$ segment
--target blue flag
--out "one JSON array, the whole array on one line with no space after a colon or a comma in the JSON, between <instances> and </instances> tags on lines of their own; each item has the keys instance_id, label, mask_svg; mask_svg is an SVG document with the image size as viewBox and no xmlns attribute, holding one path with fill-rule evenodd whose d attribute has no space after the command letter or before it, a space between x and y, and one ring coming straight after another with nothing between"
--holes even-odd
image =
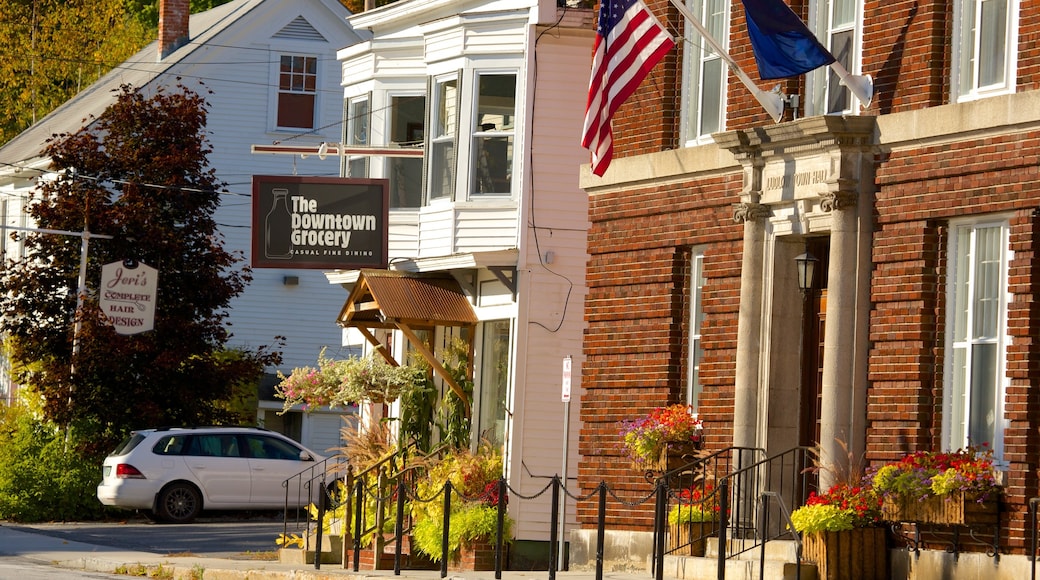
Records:
<instances>
[{"instance_id":1,"label":"blue flag","mask_svg":"<svg viewBox=\"0 0 1040 580\"><path fill-rule=\"evenodd\" d=\"M756 58L760 78L764 80L797 76L834 62L835 58L816 38L801 19L797 16L783 0L742 0L746 13L747 26L754 54Z\"/></svg>"}]
</instances>

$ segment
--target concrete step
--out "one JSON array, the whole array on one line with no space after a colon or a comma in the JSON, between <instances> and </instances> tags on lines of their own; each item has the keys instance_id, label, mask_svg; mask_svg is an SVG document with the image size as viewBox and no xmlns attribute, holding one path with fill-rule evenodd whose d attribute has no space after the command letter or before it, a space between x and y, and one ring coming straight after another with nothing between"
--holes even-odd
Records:
<instances>
[{"instance_id":1,"label":"concrete step","mask_svg":"<svg viewBox=\"0 0 1040 580\"><path fill-rule=\"evenodd\" d=\"M725 580L817 580L817 570L814 564L802 563L800 574L797 568L797 564L775 560L766 560L762 569L763 573L760 577L760 563L756 560L746 560L736 559L725 561ZM718 577L718 562L715 558L680 556L664 556L664 575L669 577L690 580L699 580L714 579Z\"/></svg>"},{"instance_id":2,"label":"concrete step","mask_svg":"<svg viewBox=\"0 0 1040 580\"><path fill-rule=\"evenodd\" d=\"M763 552L758 546L725 561L725 580L816 580L818 575L815 565L803 562L800 571L797 562L797 544L793 541L776 541L766 542L765 549L764 563L759 563ZM718 577L718 563L719 545L716 537L707 540L705 557L677 556L665 556L663 562L664 574L671 577L689 580L713 579ZM727 555L751 546L751 540L728 540L727 545Z\"/></svg>"}]
</instances>

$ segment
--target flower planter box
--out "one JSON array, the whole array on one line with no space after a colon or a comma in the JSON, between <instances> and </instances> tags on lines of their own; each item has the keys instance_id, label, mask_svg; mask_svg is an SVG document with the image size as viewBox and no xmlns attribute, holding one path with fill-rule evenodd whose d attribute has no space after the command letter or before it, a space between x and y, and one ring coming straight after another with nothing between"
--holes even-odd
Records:
<instances>
[{"instance_id":1,"label":"flower planter box","mask_svg":"<svg viewBox=\"0 0 1040 580\"><path fill-rule=\"evenodd\" d=\"M811 532L803 534L803 559L816 563L821 580L886 580L889 575L885 527L868 527L838 532Z\"/></svg>"},{"instance_id":2,"label":"flower planter box","mask_svg":"<svg viewBox=\"0 0 1040 580\"><path fill-rule=\"evenodd\" d=\"M895 522L910 522L952 525L995 524L997 520L998 502L992 498L980 503L975 498L959 493L946 496L931 496L921 500L903 497L885 497L882 506L883 520Z\"/></svg>"},{"instance_id":3,"label":"flower planter box","mask_svg":"<svg viewBox=\"0 0 1040 580\"><path fill-rule=\"evenodd\" d=\"M668 553L672 555L693 556L704 556L706 549L707 538L717 531L714 522L692 522L669 526L668 543Z\"/></svg>"},{"instance_id":4,"label":"flower planter box","mask_svg":"<svg viewBox=\"0 0 1040 580\"><path fill-rule=\"evenodd\" d=\"M490 538L482 538L471 541L463 541L460 547L458 558L450 560L448 569L454 571L495 571L495 545Z\"/></svg>"}]
</instances>

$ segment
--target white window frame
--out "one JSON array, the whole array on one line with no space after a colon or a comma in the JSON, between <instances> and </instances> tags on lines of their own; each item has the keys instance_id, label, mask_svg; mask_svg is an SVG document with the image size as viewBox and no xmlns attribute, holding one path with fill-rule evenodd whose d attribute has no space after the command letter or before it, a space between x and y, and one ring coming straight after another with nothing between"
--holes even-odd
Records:
<instances>
[{"instance_id":1,"label":"white window frame","mask_svg":"<svg viewBox=\"0 0 1040 580\"><path fill-rule=\"evenodd\" d=\"M516 68L500 69L483 68L473 71L471 87L471 105L468 109L467 123L462 126L467 127L469 135L469 155L470 165L468 191L470 200L493 198L499 199L512 197L516 188L517 164L517 139L516 128L519 121L519 112L516 107L520 103L519 86L519 72ZM499 127L488 130L481 130L477 125L481 98L480 91L480 76L512 76L514 80L514 99L511 124L507 128ZM508 173L510 177L509 191L478 192L478 186L480 161L478 157L481 149L477 144L486 139L508 139L510 144Z\"/></svg>"},{"instance_id":2,"label":"white window frame","mask_svg":"<svg viewBox=\"0 0 1040 580\"><path fill-rule=\"evenodd\" d=\"M863 0L843 0L854 3L852 21L835 22L834 6L835 0L812 0L810 4L809 20L812 29L820 43L840 61L841 55L835 52L834 40L837 35L852 32L852 42L848 61L842 63L851 74L862 74ZM840 80L830 66L823 66L807 74L806 91L809 98L806 103L806 115L841 114L858 114L861 103L849 89L840 84ZM828 111L831 94L836 89L844 93L846 106L840 110Z\"/></svg>"},{"instance_id":3,"label":"white window frame","mask_svg":"<svg viewBox=\"0 0 1040 580\"><path fill-rule=\"evenodd\" d=\"M427 96L427 101L430 112L429 119L425 127L427 144L426 151L427 166L424 170L425 178L424 204L428 205L435 202L452 200L457 187L458 175L459 143L458 134L461 128L460 122L462 105L461 99L462 81L461 71L445 75L430 78L430 89ZM433 187L434 180L438 178L434 171L436 158L439 148L449 146L453 149L451 157L448 163L449 174L443 185L445 191ZM454 98L456 102L452 105L454 112L454 118L441 120L441 101L446 98ZM450 96L442 95L440 88L452 82L455 84L454 94ZM441 130L442 121L446 121L444 131ZM435 190L440 192L434 197Z\"/></svg>"},{"instance_id":4,"label":"white window frame","mask_svg":"<svg viewBox=\"0 0 1040 580\"><path fill-rule=\"evenodd\" d=\"M323 60L320 54L301 51L287 50L278 50L277 58L273 59L273 85L271 117L271 123L276 131L289 131L297 133L304 131L317 129L317 121L320 116L322 104L321 91L323 80ZM314 91L298 91L290 89L284 91L281 87L281 61L283 57L298 57L314 59L315 63L314 82ZM313 96L313 111L310 126L306 127L283 126L278 124L281 99L282 94L305 94Z\"/></svg>"},{"instance_id":5,"label":"white window frame","mask_svg":"<svg viewBox=\"0 0 1040 580\"><path fill-rule=\"evenodd\" d=\"M697 410L702 387L699 371L703 356L701 327L703 320L703 289L705 281L704 272L704 249L695 247L691 252L689 267L690 272L689 285L689 309L687 313L688 318L686 390L686 403Z\"/></svg>"},{"instance_id":6,"label":"white window frame","mask_svg":"<svg viewBox=\"0 0 1040 580\"><path fill-rule=\"evenodd\" d=\"M984 218L951 222L949 232L945 360L944 366L942 445L945 450L956 450L971 445L989 444L998 460L1003 457L1004 433L1006 428L1005 401L1008 379L1006 371L1007 351L1010 339L1007 333L1008 306L1012 298L1008 290L1008 264L1012 257L1009 239L1010 224L1008 216L988 216ZM978 288L976 277L978 271L972 254L965 265L960 263L964 243L972 244L969 251L974 251L980 230L999 228L1000 240L996 305L994 336L969 336L960 328L976 318L974 293ZM972 383L979 379L971 377L974 348L988 345L995 346L994 375L992 379L992 441L970 441L972 398ZM972 291L960 304L958 291ZM961 360L965 372L958 374L956 360ZM958 351L965 352L964 356L958 356Z\"/></svg>"},{"instance_id":7,"label":"white window frame","mask_svg":"<svg viewBox=\"0 0 1040 580\"><path fill-rule=\"evenodd\" d=\"M426 131L428 97L423 88L415 90L398 90L386 92L386 101L387 107L383 116L384 127L383 132L383 142L377 143L380 145L401 146L411 147L422 146ZM422 123L423 134L415 141L398 142L393 139L393 123L397 114L396 107L396 99L411 99L418 98L423 99L422 115L419 119ZM419 195L418 205L411 207L402 206L398 198L398 193L391 187L390 195L391 199L391 210L402 210L413 211L417 210L422 206L425 194L425 187L423 187L423 171L420 166L418 179ZM396 159L406 159L387 156L382 158L382 170L384 176L396 185L396 177L392 175ZM410 161L417 161L421 166L422 160L418 158L406 158Z\"/></svg>"},{"instance_id":8,"label":"white window frame","mask_svg":"<svg viewBox=\"0 0 1040 580\"><path fill-rule=\"evenodd\" d=\"M970 101L991 96L1014 93L1017 82L1018 33L1020 4L1020 0L957 0L954 4L953 45L953 61L951 73L951 100L958 102ZM978 59L973 56L978 54L980 41L973 26L985 6L1004 3L1006 10L1004 48L1004 67L1002 80L984 85L979 77Z\"/></svg>"},{"instance_id":9,"label":"white window frame","mask_svg":"<svg viewBox=\"0 0 1040 580\"><path fill-rule=\"evenodd\" d=\"M368 92L360 96L349 98L346 103L346 117L345 132L343 142L347 145L372 145L372 98ZM368 155L352 155L345 158L344 174L350 177L364 178L371 176L371 162ZM365 105L364 119L360 118L355 111L355 107ZM353 167L359 164L364 166L362 174L353 171Z\"/></svg>"},{"instance_id":10,"label":"white window frame","mask_svg":"<svg viewBox=\"0 0 1040 580\"><path fill-rule=\"evenodd\" d=\"M728 66L704 39L692 24L687 23L684 37L685 41L683 54L682 79L682 101L685 114L680 115L681 133L687 146L692 146L714 142L711 133L725 130L728 81ZM686 0L686 5L712 35L718 43L728 50L730 15L730 3L725 1L711 0ZM721 76L720 93L718 97L718 128L702 133L705 108L705 96L702 91L705 69L710 64L716 64L721 67ZM713 1L718 2L716 7L723 9L719 20L714 20L707 15Z\"/></svg>"}]
</instances>

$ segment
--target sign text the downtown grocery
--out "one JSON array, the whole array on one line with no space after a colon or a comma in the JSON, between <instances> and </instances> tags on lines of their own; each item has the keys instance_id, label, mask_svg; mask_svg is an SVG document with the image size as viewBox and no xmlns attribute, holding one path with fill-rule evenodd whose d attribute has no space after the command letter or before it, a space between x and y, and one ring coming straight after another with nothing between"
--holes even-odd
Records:
<instances>
[{"instance_id":1,"label":"sign text the downtown grocery","mask_svg":"<svg viewBox=\"0 0 1040 580\"><path fill-rule=\"evenodd\" d=\"M385 268L388 260L388 236L389 193L387 180L290 176L253 176L252 267L271 268L347 269L372 268Z\"/></svg>"}]
</instances>

